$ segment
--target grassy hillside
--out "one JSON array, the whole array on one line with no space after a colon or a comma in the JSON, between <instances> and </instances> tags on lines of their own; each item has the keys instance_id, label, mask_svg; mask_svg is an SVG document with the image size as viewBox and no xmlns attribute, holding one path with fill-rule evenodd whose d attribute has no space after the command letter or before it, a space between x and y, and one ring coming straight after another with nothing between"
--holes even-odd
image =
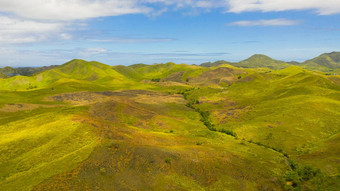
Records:
<instances>
[{"instance_id":1,"label":"grassy hillside","mask_svg":"<svg viewBox=\"0 0 340 191\"><path fill-rule=\"evenodd\" d=\"M339 74L340 70L340 52L333 52L331 53L326 53L319 56L310 60L308 60L304 62L299 65L300 66L307 69L312 70L327 72L330 74L334 74L335 73Z\"/></svg>"},{"instance_id":2,"label":"grassy hillside","mask_svg":"<svg viewBox=\"0 0 340 191\"><path fill-rule=\"evenodd\" d=\"M231 65L242 68L268 68L276 70L285 68L293 65L301 67L309 70L316 71L325 72L329 75L338 75L340 72L340 52L332 52L330 53L326 53L314 58L301 63L293 61L289 62L285 62L273 59L265 55L256 54L247 59L240 62L217 61L212 63L212 62L203 63L199 66L208 67L214 67L219 66L224 64Z\"/></svg>"},{"instance_id":3,"label":"grassy hillside","mask_svg":"<svg viewBox=\"0 0 340 191\"><path fill-rule=\"evenodd\" d=\"M339 146L340 142L340 76L331 76L294 66L286 67L287 64L259 55L242 63L251 68L240 68L226 64L210 67L170 63L149 65L140 64L129 66L110 66L100 63L81 60L73 60L58 67L30 76L17 76L0 80L0 170L0 190L175 190L337 190L340 186ZM265 66L273 65L274 70Z\"/></svg>"},{"instance_id":4,"label":"grassy hillside","mask_svg":"<svg viewBox=\"0 0 340 191\"><path fill-rule=\"evenodd\" d=\"M285 68L289 66L290 65L282 61L275 60L267 56L259 54L255 54L249 58L233 65L239 67L248 68L252 68L267 67L273 69L281 69Z\"/></svg>"},{"instance_id":5,"label":"grassy hillside","mask_svg":"<svg viewBox=\"0 0 340 191\"><path fill-rule=\"evenodd\" d=\"M245 68L258 68L262 67L263 68L278 69L282 69L287 67L291 65L282 61L275 60L265 55L259 54L255 54L247 59L239 62L215 61L217 62L210 63L212 62L202 63L201 66L206 67L214 67L227 64L227 65L231 65L236 67Z\"/></svg>"},{"instance_id":6,"label":"grassy hillside","mask_svg":"<svg viewBox=\"0 0 340 191\"><path fill-rule=\"evenodd\" d=\"M10 76L10 77L18 75L26 76L30 76L41 72L47 70L52 69L59 66L53 65L49 66L37 67L22 67L16 68L8 67L0 68L0 75Z\"/></svg>"},{"instance_id":7,"label":"grassy hillside","mask_svg":"<svg viewBox=\"0 0 340 191\"><path fill-rule=\"evenodd\" d=\"M53 69L42 72L33 76L16 76L11 78L5 79L0 81L0 90L11 90L20 91L41 89L52 88L57 88L61 86L72 87L83 89L82 86L101 86L105 86L110 87L114 85L128 83L131 81L111 68L110 66L97 62L89 62L82 60L73 60Z\"/></svg>"}]
</instances>

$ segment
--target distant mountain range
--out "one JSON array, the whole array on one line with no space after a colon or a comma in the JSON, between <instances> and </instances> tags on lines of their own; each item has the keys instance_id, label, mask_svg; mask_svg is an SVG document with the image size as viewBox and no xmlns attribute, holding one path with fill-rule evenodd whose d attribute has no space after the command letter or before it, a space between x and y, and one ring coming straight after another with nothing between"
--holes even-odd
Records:
<instances>
[{"instance_id":1,"label":"distant mountain range","mask_svg":"<svg viewBox=\"0 0 340 191\"><path fill-rule=\"evenodd\" d=\"M59 65L50 65L52 66L34 67L23 67L15 68L7 66L3 68L0 68L0 78L11 77L20 75L24 76L28 76L33 75L46 70L52 69L58 66Z\"/></svg>"},{"instance_id":2,"label":"distant mountain range","mask_svg":"<svg viewBox=\"0 0 340 191\"><path fill-rule=\"evenodd\" d=\"M306 61L301 63L296 61L286 62L278 60L273 59L265 55L260 54L256 54L245 60L238 62L229 62L224 60L213 62L208 62L200 64L200 66L207 67L214 67L225 64L230 65L241 68L261 68L280 69L286 68L292 65L298 66L302 68L314 71L340 73L340 52L332 52L330 53L325 53L315 58ZM37 74L44 71L52 69L58 67L58 65L50 65L52 66L34 67L23 67L15 68L7 66L3 68L0 68L0 78L4 78L16 76L29 76ZM130 76L136 78L140 77L140 74L136 73L134 69L142 68L148 65L144 64L137 64L129 66L129 68L122 66L115 66L114 68L119 72L130 73Z\"/></svg>"},{"instance_id":3,"label":"distant mountain range","mask_svg":"<svg viewBox=\"0 0 340 191\"><path fill-rule=\"evenodd\" d=\"M307 69L315 71L328 72L340 72L340 52L333 52L331 53L326 53L319 56L310 60L301 63L294 61L290 62L286 62L273 59L265 55L256 54L247 59L240 62L216 61L218 62L207 62L200 65L206 67L211 67L218 66L224 64L228 64L236 67L247 68L253 68L264 67L274 69L282 69L292 65L295 65Z\"/></svg>"}]
</instances>

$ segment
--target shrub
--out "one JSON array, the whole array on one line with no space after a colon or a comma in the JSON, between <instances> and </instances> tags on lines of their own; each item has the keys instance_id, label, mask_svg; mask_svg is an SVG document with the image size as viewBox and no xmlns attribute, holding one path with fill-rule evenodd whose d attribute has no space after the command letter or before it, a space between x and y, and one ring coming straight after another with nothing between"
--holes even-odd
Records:
<instances>
[{"instance_id":1,"label":"shrub","mask_svg":"<svg viewBox=\"0 0 340 191\"><path fill-rule=\"evenodd\" d=\"M170 159L169 157L165 159L165 163L170 164L171 164L171 157Z\"/></svg>"},{"instance_id":2,"label":"shrub","mask_svg":"<svg viewBox=\"0 0 340 191\"><path fill-rule=\"evenodd\" d=\"M160 82L160 78L155 78L151 79L151 81L156 82Z\"/></svg>"},{"instance_id":3,"label":"shrub","mask_svg":"<svg viewBox=\"0 0 340 191\"><path fill-rule=\"evenodd\" d=\"M100 173L103 174L107 173L106 172L106 169L102 167L100 169Z\"/></svg>"},{"instance_id":4,"label":"shrub","mask_svg":"<svg viewBox=\"0 0 340 191\"><path fill-rule=\"evenodd\" d=\"M230 135L234 137L237 137L237 134L232 130L231 130L227 129L229 130L223 129L219 131L228 135Z\"/></svg>"},{"instance_id":5,"label":"shrub","mask_svg":"<svg viewBox=\"0 0 340 191\"><path fill-rule=\"evenodd\" d=\"M298 170L298 173L301 178L305 181L307 181L313 178L319 173L320 173L320 170L315 168L315 167L308 165L307 165L303 167Z\"/></svg>"}]
</instances>

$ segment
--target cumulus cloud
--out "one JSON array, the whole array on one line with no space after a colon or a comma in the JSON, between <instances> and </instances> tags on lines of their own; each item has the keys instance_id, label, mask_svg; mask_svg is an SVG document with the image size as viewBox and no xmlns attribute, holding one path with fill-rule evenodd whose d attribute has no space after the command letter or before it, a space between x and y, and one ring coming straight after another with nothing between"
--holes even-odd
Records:
<instances>
[{"instance_id":1,"label":"cumulus cloud","mask_svg":"<svg viewBox=\"0 0 340 191\"><path fill-rule=\"evenodd\" d=\"M126 14L139 13L146 13L151 11L151 9L147 7L141 5L135 0L14 0L0 0L0 12L11 13L21 17L26 18L41 20L69 20L84 19L109 16L114 16Z\"/></svg>"},{"instance_id":2,"label":"cumulus cloud","mask_svg":"<svg viewBox=\"0 0 340 191\"><path fill-rule=\"evenodd\" d=\"M232 26L268 26L289 26L296 25L300 23L301 22L296 20L280 19L271 19L269 20L252 20L238 21L227 24L227 25Z\"/></svg>"},{"instance_id":3,"label":"cumulus cloud","mask_svg":"<svg viewBox=\"0 0 340 191\"><path fill-rule=\"evenodd\" d=\"M50 32L58 32L63 28L64 24L59 23L55 22L41 22L30 20L13 18L5 16L0 16L0 43L22 43L35 42L43 39L47 37Z\"/></svg>"},{"instance_id":4,"label":"cumulus cloud","mask_svg":"<svg viewBox=\"0 0 340 191\"><path fill-rule=\"evenodd\" d=\"M325 15L340 13L340 0L240 0L0 0L0 44L21 43L26 43L42 41L52 39L68 40L72 39L72 35L68 33L67 28L68 25L81 22L86 23L88 19L101 17L114 16L129 14L145 14L151 16L157 16L168 11L176 11L187 8L185 13L190 13L190 9L195 13L201 10L208 10L216 8L224 9L227 12L239 13L253 11L269 12L274 11L305 10L314 10L319 14ZM235 22L234 25L246 26L253 25L293 25L297 23L296 21L282 20L263 20L255 22L253 21L245 21ZM142 42L134 39L126 40L120 42ZM119 42L117 39L113 41ZM145 41L150 41L146 38Z\"/></svg>"},{"instance_id":5,"label":"cumulus cloud","mask_svg":"<svg viewBox=\"0 0 340 191\"><path fill-rule=\"evenodd\" d=\"M324 15L335 14L340 13L340 0L228 0L229 5L228 12L240 13L250 11L261 11L265 12L299 10L315 10L319 14Z\"/></svg>"}]
</instances>

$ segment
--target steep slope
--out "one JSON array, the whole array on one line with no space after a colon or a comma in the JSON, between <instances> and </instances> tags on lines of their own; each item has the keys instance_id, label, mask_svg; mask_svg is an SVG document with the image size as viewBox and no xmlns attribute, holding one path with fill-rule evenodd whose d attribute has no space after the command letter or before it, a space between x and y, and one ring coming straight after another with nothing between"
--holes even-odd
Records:
<instances>
[{"instance_id":1,"label":"steep slope","mask_svg":"<svg viewBox=\"0 0 340 191\"><path fill-rule=\"evenodd\" d=\"M269 188L276 190L280 189L279 177L288 167L286 160L282 154L254 145L248 144L229 136L216 132L210 132L203 124L198 113L185 106L186 102L181 95L172 95L151 91L136 90L134 91L106 92L106 99L97 100L94 104L90 102L91 106L87 114L83 115L83 120L93 125L93 129L101 141L89 158L83 162L75 169L55 176L36 186L33 190L82 190L86 187L89 191L97 189L105 190L222 190L227 187L233 190L252 190L265 189L265 185ZM72 97L78 99L81 94L75 96L63 95L66 99Z\"/></svg>"},{"instance_id":2,"label":"steep slope","mask_svg":"<svg viewBox=\"0 0 340 191\"><path fill-rule=\"evenodd\" d=\"M249 58L240 62L217 61L212 63L211 62L203 63L202 62L201 66L206 67L213 67L223 65L230 65L243 68L261 68L259 67L274 69L280 69L285 68L291 65L291 64L281 61L273 59L265 55L259 54L255 54Z\"/></svg>"},{"instance_id":3,"label":"steep slope","mask_svg":"<svg viewBox=\"0 0 340 191\"><path fill-rule=\"evenodd\" d=\"M56 86L60 87L66 84L72 85L73 87L92 86L110 86L115 84L117 85L123 83L129 82L129 80L114 70L110 66L97 62L89 62L82 60L73 60L56 68L49 70L43 72L30 77L24 76L17 76L10 78L2 80L0 84L0 90L31 90L45 88L51 88Z\"/></svg>"},{"instance_id":4,"label":"steep slope","mask_svg":"<svg viewBox=\"0 0 340 191\"><path fill-rule=\"evenodd\" d=\"M4 74L0 73L0 79L7 78L8 76Z\"/></svg>"},{"instance_id":5,"label":"steep slope","mask_svg":"<svg viewBox=\"0 0 340 191\"><path fill-rule=\"evenodd\" d=\"M134 69L137 67L133 66L129 66L129 67L121 65L119 65L111 67L116 71L122 75L123 75L129 78L139 80L143 79L143 78L142 74L141 74Z\"/></svg>"},{"instance_id":6,"label":"steep slope","mask_svg":"<svg viewBox=\"0 0 340 191\"><path fill-rule=\"evenodd\" d=\"M207 124L218 131L226 132L232 135L237 135L238 138L279 151L303 164L311 164L319 169L328 176L340 175L338 163L340 151L330 150L338 142L330 141L330 137L338 137L340 129L340 87L326 76L308 71L298 67L294 66L282 70L267 72L248 70L248 75L245 75L225 90L219 90L197 89L189 91L186 96L193 103L200 103L193 106L200 111L208 112L211 121ZM325 159L317 163L324 151L328 153L327 157L333 159L327 163ZM331 180L336 183L336 177ZM312 157L314 153L317 158ZM310 183L305 183L304 187Z\"/></svg>"},{"instance_id":7,"label":"steep slope","mask_svg":"<svg viewBox=\"0 0 340 191\"><path fill-rule=\"evenodd\" d=\"M132 68L138 73L145 79L149 79L151 80L158 81L164 78L169 78L164 80L166 81L169 80L170 77L171 81L175 81L184 82L188 77L192 76L196 76L200 74L207 69L199 66L194 65L178 64L173 63L169 62L171 63L161 64L145 65L141 65L135 66L137 65L130 66L128 66Z\"/></svg>"},{"instance_id":8,"label":"steep slope","mask_svg":"<svg viewBox=\"0 0 340 191\"><path fill-rule=\"evenodd\" d=\"M34 67L25 67L13 68L8 66L3 68L0 68L0 74L3 74L10 77L19 75L26 76L30 76L41 72L44 71L52 69L58 67L57 65L50 65L52 66Z\"/></svg>"},{"instance_id":9,"label":"steep slope","mask_svg":"<svg viewBox=\"0 0 340 191\"><path fill-rule=\"evenodd\" d=\"M1 75L11 77L17 75L18 73L17 69L7 66L3 68L0 68L0 74L3 74Z\"/></svg>"},{"instance_id":10,"label":"steep slope","mask_svg":"<svg viewBox=\"0 0 340 191\"><path fill-rule=\"evenodd\" d=\"M248 68L253 68L266 67L272 69L281 69L289 66L289 64L285 63L286 62L276 60L269 57L265 55L257 54L255 54L249 58L238 63L232 65L239 67Z\"/></svg>"},{"instance_id":11,"label":"steep slope","mask_svg":"<svg viewBox=\"0 0 340 191\"><path fill-rule=\"evenodd\" d=\"M203 63L199 66L208 67L214 67L219 66L225 64L231 65L236 63L234 63L222 60L221 61L217 61L212 63L213 62L209 62Z\"/></svg>"},{"instance_id":12,"label":"steep slope","mask_svg":"<svg viewBox=\"0 0 340 191\"><path fill-rule=\"evenodd\" d=\"M337 71L337 73L340 69L340 52L334 52L330 53L326 53L319 56L310 60L304 61L306 62L301 63L301 67L312 70L323 71L327 72L328 71Z\"/></svg>"}]
</instances>

